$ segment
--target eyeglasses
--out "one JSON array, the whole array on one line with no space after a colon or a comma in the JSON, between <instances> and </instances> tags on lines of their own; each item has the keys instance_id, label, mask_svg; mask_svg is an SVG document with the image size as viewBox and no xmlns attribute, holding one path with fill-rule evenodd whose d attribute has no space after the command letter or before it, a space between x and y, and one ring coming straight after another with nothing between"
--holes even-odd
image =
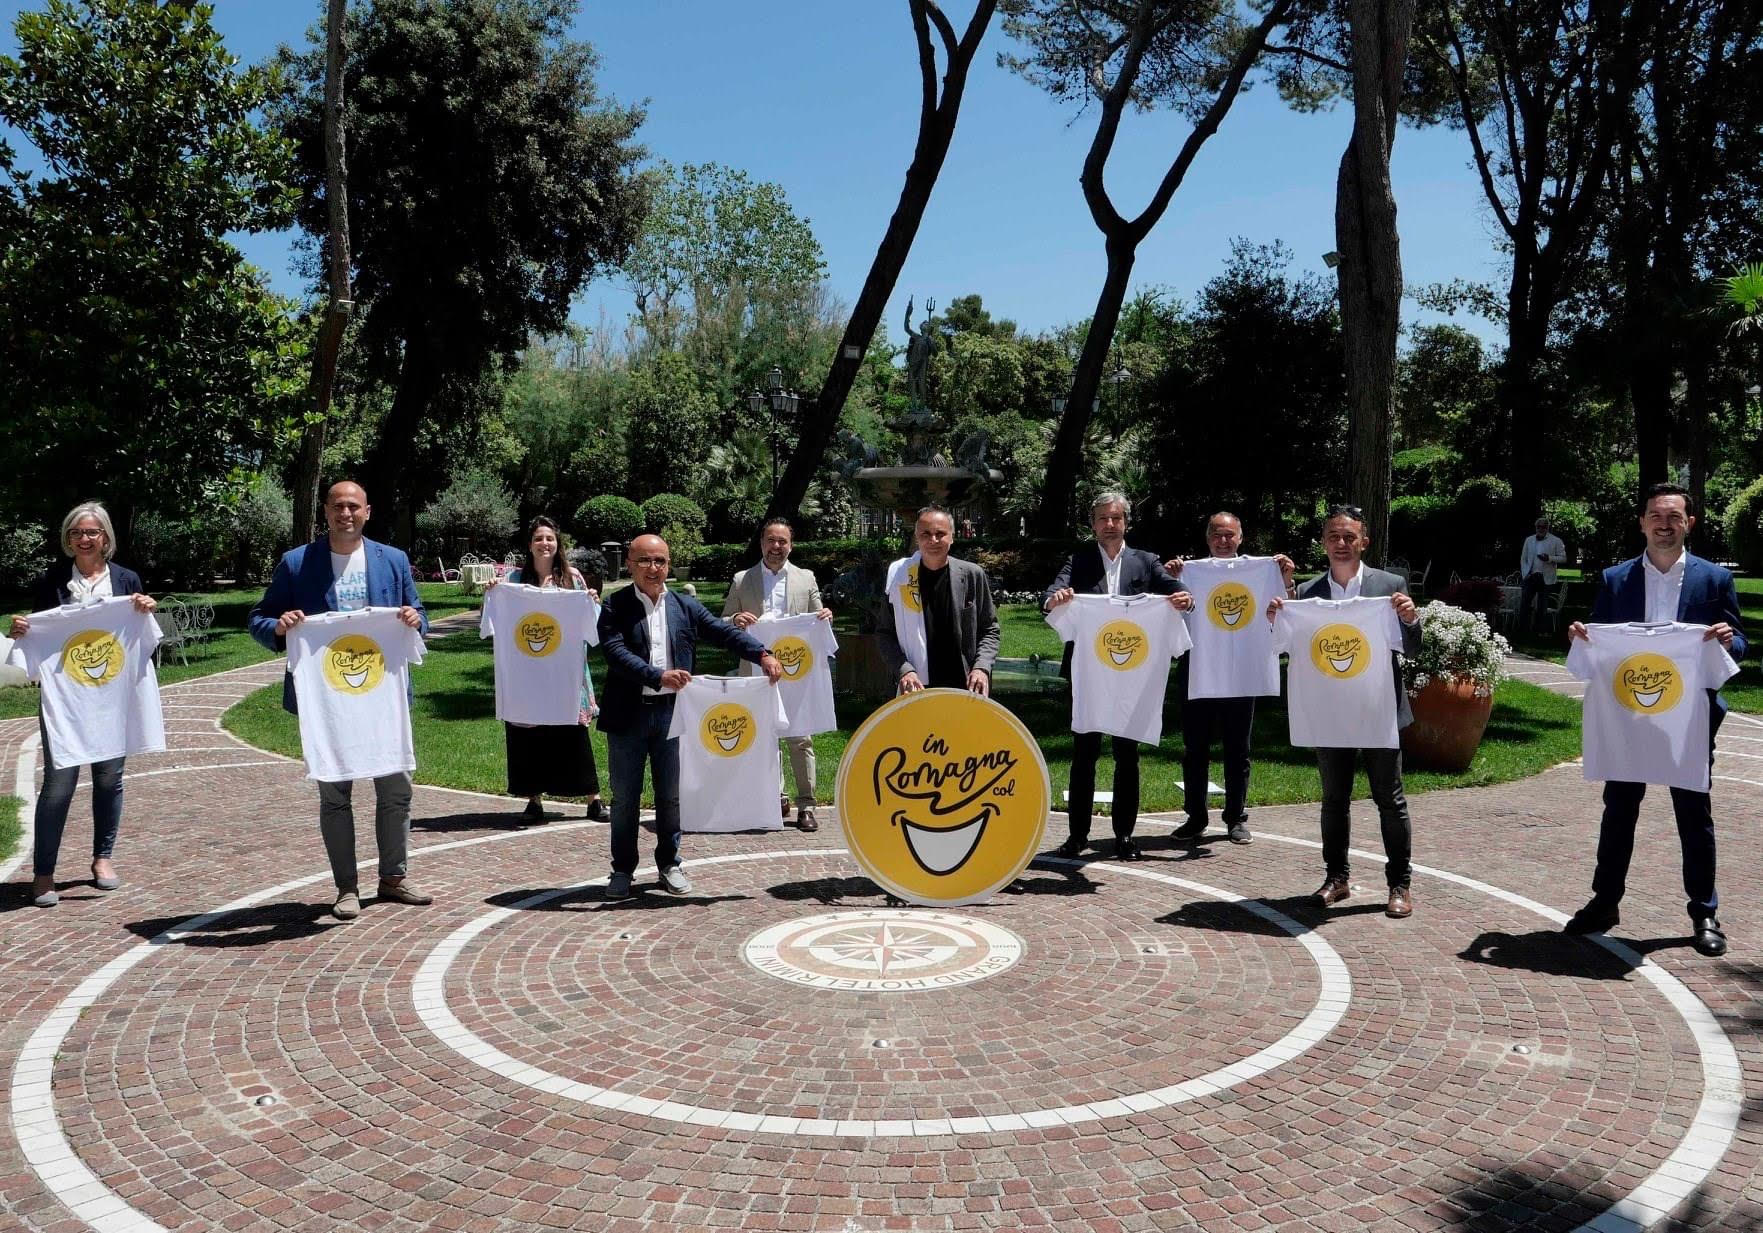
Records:
<instances>
[{"instance_id":1,"label":"eyeglasses","mask_svg":"<svg viewBox=\"0 0 1763 1233\"><path fill-rule=\"evenodd\" d=\"M656 568L664 568L669 565L670 559L666 557L640 557L642 558L631 558L634 565Z\"/></svg>"},{"instance_id":2,"label":"eyeglasses","mask_svg":"<svg viewBox=\"0 0 1763 1233\"><path fill-rule=\"evenodd\" d=\"M103 538L104 532L100 529L93 529L77 528L69 531L68 535L71 540Z\"/></svg>"}]
</instances>

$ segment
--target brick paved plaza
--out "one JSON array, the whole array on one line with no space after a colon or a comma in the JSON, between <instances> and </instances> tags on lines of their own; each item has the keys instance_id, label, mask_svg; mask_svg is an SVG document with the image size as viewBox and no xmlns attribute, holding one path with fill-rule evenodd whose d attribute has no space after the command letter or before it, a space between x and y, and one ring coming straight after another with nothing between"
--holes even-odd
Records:
<instances>
[{"instance_id":1,"label":"brick paved plaza","mask_svg":"<svg viewBox=\"0 0 1763 1233\"><path fill-rule=\"evenodd\" d=\"M1568 1229L1763 1228L1763 859L1763 722L1738 716L1723 733L1716 794L1729 957L1710 962L1689 949L1668 801L1650 796L1623 922L1611 943L1562 937L1557 927L1587 896L1598 793L1570 766L1516 784L1415 798L1415 916L1387 920L1375 851L1356 856L1354 897L1325 915L1306 900L1321 876L1314 806L1256 810L1254 845L1178 844L1152 819L1142 864L1039 862L1018 886L984 907L893 915L843 852L838 831L688 839L693 897L602 902L607 830L576 818L523 829L514 800L418 788L412 879L438 896L430 909L371 903L356 923L334 923L313 791L299 766L239 744L217 725L225 707L282 671L272 663L165 688L171 752L130 760L117 893L68 883L54 911L30 908L24 869L0 891L0 1229L585 1229ZM89 811L82 787L63 850L62 879L83 877ZM0 767L29 763L34 721L0 723ZM1375 814L1356 808L1358 847L1376 849Z\"/></svg>"}]
</instances>

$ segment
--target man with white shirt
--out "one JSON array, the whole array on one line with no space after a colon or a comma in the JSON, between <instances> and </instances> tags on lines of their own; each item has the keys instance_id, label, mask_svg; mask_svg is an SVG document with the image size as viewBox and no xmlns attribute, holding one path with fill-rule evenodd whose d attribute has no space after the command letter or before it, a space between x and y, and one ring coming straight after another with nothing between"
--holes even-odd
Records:
<instances>
[{"instance_id":1,"label":"man with white shirt","mask_svg":"<svg viewBox=\"0 0 1763 1233\"><path fill-rule=\"evenodd\" d=\"M597 724L607 737L613 796L611 815L611 871L606 892L607 899L629 899L638 858L638 816L646 762L652 774L656 809L656 861L661 889L676 896L690 893L691 884L680 866L679 740L669 736L676 695L691 679L699 639L724 647L759 667L774 685L782 674L778 659L751 635L714 616L696 599L665 588L671 553L662 537L646 533L632 541L626 560L634 584L611 593L602 606L598 627L600 646L609 668Z\"/></svg>"},{"instance_id":2,"label":"man with white shirt","mask_svg":"<svg viewBox=\"0 0 1763 1233\"><path fill-rule=\"evenodd\" d=\"M1647 545L1642 555L1605 570L1591 614L1592 624L1675 621L1706 626L1705 639L1717 639L1736 663L1743 660L1747 647L1732 573L1687 551L1687 538L1697 521L1686 489L1673 484L1655 484L1644 494L1640 524ZM1670 788L1682 855L1683 878L1695 949L1711 958L1725 953L1728 942L1717 916L1715 837L1710 793ZM1604 933L1619 922L1618 904L1623 895L1645 783L1606 781L1592 898L1564 927L1569 934ZM1709 691L1709 756L1712 761L1714 740L1728 706L1717 692ZM1569 629L1570 638L1589 638L1586 624L1575 622Z\"/></svg>"},{"instance_id":3,"label":"man with white shirt","mask_svg":"<svg viewBox=\"0 0 1763 1233\"><path fill-rule=\"evenodd\" d=\"M362 532L372 512L363 488L344 480L329 488L324 505L328 534L283 556L262 599L249 613L251 637L272 651L286 652L288 632L304 620L308 612L352 611L367 607L396 607L405 626L427 630L426 615L407 556L399 549L367 539ZM414 905L432 904L432 897L406 882L412 777L404 771L374 778L376 836L379 858L379 900ZM338 893L331 912L339 920L352 920L360 913L351 782L320 783L320 827ZM297 712L293 675L285 675L283 708Z\"/></svg>"},{"instance_id":4,"label":"man with white shirt","mask_svg":"<svg viewBox=\"0 0 1763 1233\"><path fill-rule=\"evenodd\" d=\"M793 545L793 528L785 518L774 517L761 527L761 562L734 575L722 613L736 628L745 630L762 617L778 617L814 613L822 620L831 620L833 611L823 605L815 574L788 561ZM817 765L812 737L785 737L796 788L797 826L805 832L818 830L815 814ZM783 817L788 818L789 801L780 800Z\"/></svg>"},{"instance_id":5,"label":"man with white shirt","mask_svg":"<svg viewBox=\"0 0 1763 1233\"><path fill-rule=\"evenodd\" d=\"M1521 594L1519 606L1520 629L1533 630L1546 609L1548 592L1556 585L1558 568L1565 558L1564 542L1551 533L1548 518L1538 517L1534 535L1525 539L1521 554Z\"/></svg>"},{"instance_id":6,"label":"man with white shirt","mask_svg":"<svg viewBox=\"0 0 1763 1233\"><path fill-rule=\"evenodd\" d=\"M1389 888L1386 915L1403 919L1413 913L1410 887L1412 828L1403 786L1400 749L1316 747L1322 786L1320 821L1326 874L1314 897L1326 908L1347 898L1351 894L1349 877L1350 819L1355 765L1363 759L1372 796L1378 809L1386 857L1386 880ZM1325 519L1323 539L1330 570L1299 589L1298 598L1339 600L1389 596L1402 625L1402 654L1415 655L1421 647L1420 615L1412 599L1402 591L1402 579L1396 574L1364 566L1362 557L1369 545L1362 511L1354 505L1333 506ZM1411 724L1413 718L1396 655L1391 653L1392 687L1397 695L1397 729ZM1277 599L1269 605L1270 616L1285 602Z\"/></svg>"},{"instance_id":7,"label":"man with white shirt","mask_svg":"<svg viewBox=\"0 0 1763 1233\"><path fill-rule=\"evenodd\" d=\"M1152 552L1126 547L1125 540L1132 505L1122 492L1103 492L1094 499L1090 516L1095 542L1076 548L1042 596L1043 613L1069 602L1077 594L1128 596L1148 593L1168 595L1172 605L1184 611L1192 606L1192 598ZM1102 747L1101 732L1075 732L1068 795L1068 837L1057 850L1062 857L1077 858L1088 847L1094 800L1095 771ZM1138 860L1142 853L1133 837L1139 801L1139 743L1127 737L1111 737L1114 760L1112 820L1118 860ZM1070 678L1073 644L1065 643L1061 675Z\"/></svg>"}]
</instances>

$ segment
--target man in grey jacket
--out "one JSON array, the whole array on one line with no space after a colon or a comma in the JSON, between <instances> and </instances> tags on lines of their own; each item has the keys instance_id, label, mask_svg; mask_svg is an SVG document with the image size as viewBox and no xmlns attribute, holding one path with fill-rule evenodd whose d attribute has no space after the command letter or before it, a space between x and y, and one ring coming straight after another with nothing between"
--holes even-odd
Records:
<instances>
[{"instance_id":1,"label":"man in grey jacket","mask_svg":"<svg viewBox=\"0 0 1763 1233\"><path fill-rule=\"evenodd\" d=\"M948 510L931 504L920 511L914 528L918 553L890 564L886 584L888 609L878 623L880 653L903 694L930 687L964 688L983 696L989 695L990 677L1002 637L990 586L983 568L951 556L955 526Z\"/></svg>"},{"instance_id":2,"label":"man in grey jacket","mask_svg":"<svg viewBox=\"0 0 1763 1233\"><path fill-rule=\"evenodd\" d=\"M1316 748L1322 784L1321 829L1326 876L1315 897L1326 908L1350 896L1349 872L1350 818L1355 763L1363 757L1372 796L1380 814L1389 895L1385 914L1399 918L1411 915L1411 822L1403 788L1400 749ZM1323 537L1330 570L1298 589L1298 599L1342 599L1389 596L1402 624L1403 653L1413 655L1421 649L1420 615L1398 575L1363 565L1362 557L1369 544L1362 511L1354 505L1332 507L1325 520ZM1398 729L1413 721L1396 654L1390 655L1398 715ZM1285 601L1275 598L1268 608L1271 616Z\"/></svg>"}]
</instances>

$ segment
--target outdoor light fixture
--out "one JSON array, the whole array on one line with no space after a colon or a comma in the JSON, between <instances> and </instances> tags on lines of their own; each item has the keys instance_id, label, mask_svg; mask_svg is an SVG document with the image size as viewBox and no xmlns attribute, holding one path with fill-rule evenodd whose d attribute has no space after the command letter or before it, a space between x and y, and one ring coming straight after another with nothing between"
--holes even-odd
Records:
<instances>
[{"instance_id":1,"label":"outdoor light fixture","mask_svg":"<svg viewBox=\"0 0 1763 1233\"><path fill-rule=\"evenodd\" d=\"M751 390L747 397L749 410L755 419L769 411L768 439L770 448L772 488L776 490L778 461L778 415L795 416L800 406L800 395L784 387L782 367L774 365L767 374L767 390Z\"/></svg>"},{"instance_id":2,"label":"outdoor light fixture","mask_svg":"<svg viewBox=\"0 0 1763 1233\"><path fill-rule=\"evenodd\" d=\"M1341 254L1337 251L1331 251L1322 255L1322 259L1325 265L1331 269L1337 268L1341 264L1342 258Z\"/></svg>"}]
</instances>

